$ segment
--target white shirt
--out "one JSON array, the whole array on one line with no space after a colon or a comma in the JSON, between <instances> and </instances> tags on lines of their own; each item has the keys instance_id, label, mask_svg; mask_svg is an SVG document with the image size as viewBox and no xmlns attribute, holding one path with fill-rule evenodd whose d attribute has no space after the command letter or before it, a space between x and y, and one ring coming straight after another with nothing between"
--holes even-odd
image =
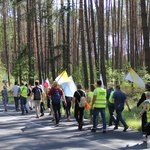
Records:
<instances>
[{"instance_id":1,"label":"white shirt","mask_svg":"<svg viewBox=\"0 0 150 150\"><path fill-rule=\"evenodd\" d=\"M13 95L14 97L18 97L18 91L20 87L18 85L14 85L12 88Z\"/></svg>"},{"instance_id":2,"label":"white shirt","mask_svg":"<svg viewBox=\"0 0 150 150\"><path fill-rule=\"evenodd\" d=\"M143 102L147 104L150 103L150 99L147 99Z\"/></svg>"}]
</instances>

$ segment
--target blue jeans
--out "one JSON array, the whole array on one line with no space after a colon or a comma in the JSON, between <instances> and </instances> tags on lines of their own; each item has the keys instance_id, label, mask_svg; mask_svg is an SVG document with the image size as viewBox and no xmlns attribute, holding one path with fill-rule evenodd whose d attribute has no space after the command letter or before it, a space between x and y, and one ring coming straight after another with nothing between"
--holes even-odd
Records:
<instances>
[{"instance_id":1,"label":"blue jeans","mask_svg":"<svg viewBox=\"0 0 150 150\"><path fill-rule=\"evenodd\" d=\"M122 116L123 107L122 109L116 110L117 118L115 127L116 126L117 128L119 124L119 120L123 125L125 127L127 127L127 125L125 121Z\"/></svg>"},{"instance_id":2,"label":"blue jeans","mask_svg":"<svg viewBox=\"0 0 150 150\"><path fill-rule=\"evenodd\" d=\"M23 114L24 114L24 110L27 110L26 103L27 105L27 98L20 96L21 109L22 113Z\"/></svg>"},{"instance_id":3,"label":"blue jeans","mask_svg":"<svg viewBox=\"0 0 150 150\"><path fill-rule=\"evenodd\" d=\"M99 115L99 111L101 114L103 125L103 130L106 130L106 121L105 112L105 108L94 108L93 115L93 129L96 129L97 127L97 118Z\"/></svg>"}]
</instances>

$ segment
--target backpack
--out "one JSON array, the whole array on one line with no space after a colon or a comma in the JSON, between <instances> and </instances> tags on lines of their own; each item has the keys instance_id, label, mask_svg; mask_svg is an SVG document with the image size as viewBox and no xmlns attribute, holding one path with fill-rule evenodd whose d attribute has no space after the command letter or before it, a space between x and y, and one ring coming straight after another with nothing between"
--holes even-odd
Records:
<instances>
[{"instance_id":1,"label":"backpack","mask_svg":"<svg viewBox=\"0 0 150 150\"><path fill-rule=\"evenodd\" d=\"M35 87L34 100L41 100L41 89L37 87Z\"/></svg>"},{"instance_id":2,"label":"backpack","mask_svg":"<svg viewBox=\"0 0 150 150\"><path fill-rule=\"evenodd\" d=\"M59 89L54 89L54 93L52 95L52 99L53 103L57 104L61 103L60 102L61 97Z\"/></svg>"},{"instance_id":3,"label":"backpack","mask_svg":"<svg viewBox=\"0 0 150 150\"><path fill-rule=\"evenodd\" d=\"M83 108L84 106L85 108L86 102L86 96L85 98L84 93L83 91L83 96L81 96L81 94L77 91L80 96L80 102L78 102L79 107Z\"/></svg>"}]
</instances>

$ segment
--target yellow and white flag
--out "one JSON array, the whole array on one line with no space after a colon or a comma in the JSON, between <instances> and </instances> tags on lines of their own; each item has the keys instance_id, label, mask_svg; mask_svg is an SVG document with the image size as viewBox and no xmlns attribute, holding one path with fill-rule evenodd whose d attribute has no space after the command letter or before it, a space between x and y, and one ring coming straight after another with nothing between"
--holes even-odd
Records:
<instances>
[{"instance_id":1,"label":"yellow and white flag","mask_svg":"<svg viewBox=\"0 0 150 150\"><path fill-rule=\"evenodd\" d=\"M72 76L69 77L70 81L71 82L65 82L60 85L62 86L65 96L72 97L73 97L74 93L77 89L77 88L73 80Z\"/></svg>"},{"instance_id":2,"label":"yellow and white flag","mask_svg":"<svg viewBox=\"0 0 150 150\"><path fill-rule=\"evenodd\" d=\"M65 69L64 71L54 80L58 82L58 84L61 84L65 82L70 82L70 80L66 71Z\"/></svg>"},{"instance_id":3,"label":"yellow and white flag","mask_svg":"<svg viewBox=\"0 0 150 150\"><path fill-rule=\"evenodd\" d=\"M131 68L125 78L125 79L130 81L144 88L145 87L145 83L143 81L133 69Z\"/></svg>"}]
</instances>

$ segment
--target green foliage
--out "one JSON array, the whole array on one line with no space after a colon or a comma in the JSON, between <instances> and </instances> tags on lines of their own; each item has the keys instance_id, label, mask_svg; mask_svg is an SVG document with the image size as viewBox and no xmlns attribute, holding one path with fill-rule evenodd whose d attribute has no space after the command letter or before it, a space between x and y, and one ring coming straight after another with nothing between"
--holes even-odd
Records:
<instances>
[{"instance_id":1,"label":"green foliage","mask_svg":"<svg viewBox=\"0 0 150 150\"><path fill-rule=\"evenodd\" d=\"M26 0L11 0L12 5L15 6L20 4Z\"/></svg>"},{"instance_id":2,"label":"green foliage","mask_svg":"<svg viewBox=\"0 0 150 150\"><path fill-rule=\"evenodd\" d=\"M29 78L28 80L29 74L31 78L31 75L34 79L35 74L35 70L29 70L29 63L28 65L29 60L28 56L27 49L26 45L22 44L21 47L20 51L19 49L18 52L18 59L14 60L13 62L13 66L12 75L16 78L18 79L19 76L21 76L23 81L24 81L28 82ZM34 65L35 58L33 57L29 58L31 59L31 64Z\"/></svg>"},{"instance_id":3,"label":"green foliage","mask_svg":"<svg viewBox=\"0 0 150 150\"><path fill-rule=\"evenodd\" d=\"M129 84L131 86L130 82L125 80L125 77L131 67L130 63L128 62L125 64L124 65L123 69L114 69L113 71L111 64L111 63L112 62L108 61L106 66L107 70L106 68L107 78L107 82L114 81L114 83L119 84L124 84L128 85ZM140 77L142 78L145 83L149 81L150 81L150 75L147 71L147 67L143 67L145 66L141 67L137 70L136 70L133 68L139 76Z\"/></svg>"},{"instance_id":4,"label":"green foliage","mask_svg":"<svg viewBox=\"0 0 150 150\"><path fill-rule=\"evenodd\" d=\"M3 86L2 82L4 78L5 73L6 75L6 70L2 63L0 61L0 71L1 69L0 74L0 80L1 84L0 85L0 89L1 91Z\"/></svg>"},{"instance_id":5,"label":"green foliage","mask_svg":"<svg viewBox=\"0 0 150 150\"><path fill-rule=\"evenodd\" d=\"M125 64L123 68L124 68L124 70L122 69L118 70L120 69L112 69L112 63L110 60L106 62L106 73L107 83L111 82L109 81L114 81L114 83L119 84L123 82L124 80L125 75L125 71L129 69L130 68L130 64L129 63Z\"/></svg>"},{"instance_id":6,"label":"green foliage","mask_svg":"<svg viewBox=\"0 0 150 150\"><path fill-rule=\"evenodd\" d=\"M108 82L112 81L116 84L121 84L124 80L124 76L125 76L124 72L121 71L123 70L113 70L113 72L111 68L110 68L106 70L107 74L107 82L110 83Z\"/></svg>"},{"instance_id":7,"label":"green foliage","mask_svg":"<svg viewBox=\"0 0 150 150\"><path fill-rule=\"evenodd\" d=\"M83 73L82 66L82 62L79 62L79 66L78 66L74 69L72 75L73 73L73 78L76 84L77 83L82 83L80 84L84 85L83 82L83 76L84 78Z\"/></svg>"},{"instance_id":8,"label":"green foliage","mask_svg":"<svg viewBox=\"0 0 150 150\"><path fill-rule=\"evenodd\" d=\"M144 67L140 67L140 68L137 72L139 76L143 79L145 83L150 81L150 75L147 71L147 67L143 66Z\"/></svg>"}]
</instances>

